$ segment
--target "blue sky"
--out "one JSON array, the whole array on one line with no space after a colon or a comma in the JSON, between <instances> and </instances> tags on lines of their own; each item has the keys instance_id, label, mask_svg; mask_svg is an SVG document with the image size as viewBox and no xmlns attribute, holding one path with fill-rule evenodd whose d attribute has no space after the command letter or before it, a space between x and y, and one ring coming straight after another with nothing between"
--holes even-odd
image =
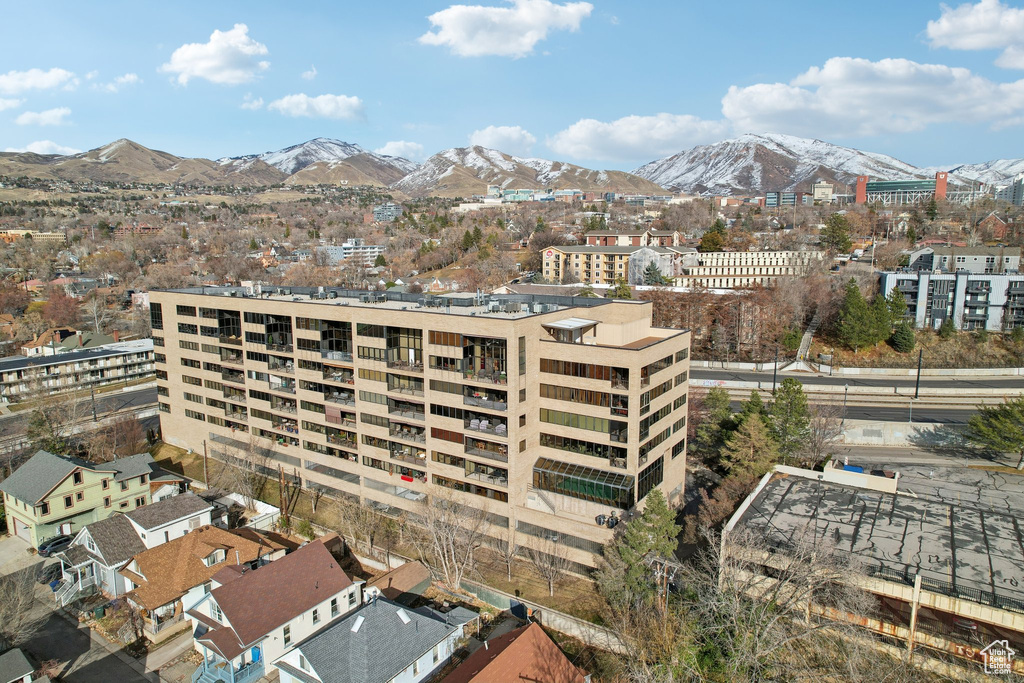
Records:
<instances>
[{"instance_id":1,"label":"blue sky","mask_svg":"<svg viewBox=\"0 0 1024 683\"><path fill-rule=\"evenodd\" d=\"M565 160L592 167L628 169L683 149L748 132L782 132L886 153L920 166L1024 157L1024 6L1013 0L983 0L948 6L926 1L839 3L764 2L480 0L480 6L427 2L204 2L2 3L6 37L0 45L0 149L63 152L91 149L122 137L179 155L215 158L274 150L322 135L421 160L434 152L475 142L518 154Z\"/></svg>"}]
</instances>

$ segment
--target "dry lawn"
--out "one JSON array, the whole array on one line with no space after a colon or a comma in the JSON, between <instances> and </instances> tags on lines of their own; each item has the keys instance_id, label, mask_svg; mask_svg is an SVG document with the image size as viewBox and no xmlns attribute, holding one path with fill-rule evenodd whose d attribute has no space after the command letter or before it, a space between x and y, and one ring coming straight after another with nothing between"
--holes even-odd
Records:
<instances>
[{"instance_id":1,"label":"dry lawn","mask_svg":"<svg viewBox=\"0 0 1024 683\"><path fill-rule=\"evenodd\" d=\"M837 367L864 367L913 368L917 366L918 352L923 349L922 367L939 369L952 368L1009 368L1024 365L1024 344L1016 344L1006 335L989 333L983 342L976 333L958 332L949 339L943 339L935 332L918 330L916 336L917 345L911 353L899 353L883 341L874 347L860 350L856 353L841 348L839 343L823 336L814 339L809 356L816 359L817 354L831 354L834 346Z\"/></svg>"}]
</instances>

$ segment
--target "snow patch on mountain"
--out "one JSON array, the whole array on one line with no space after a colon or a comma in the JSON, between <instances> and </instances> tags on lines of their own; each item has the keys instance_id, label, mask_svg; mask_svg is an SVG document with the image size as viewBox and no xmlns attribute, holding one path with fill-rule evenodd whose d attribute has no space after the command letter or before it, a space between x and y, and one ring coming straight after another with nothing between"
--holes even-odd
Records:
<instances>
[{"instance_id":1,"label":"snow patch on mountain","mask_svg":"<svg viewBox=\"0 0 1024 683\"><path fill-rule=\"evenodd\" d=\"M358 155L365 155L384 165L391 166L407 174L419 168L416 163L404 158L373 153L356 144L322 137L275 151L269 151L262 154L223 158L218 160L221 165L234 164L241 168L245 168L258 159L290 175L319 162L326 162L336 164Z\"/></svg>"}]
</instances>

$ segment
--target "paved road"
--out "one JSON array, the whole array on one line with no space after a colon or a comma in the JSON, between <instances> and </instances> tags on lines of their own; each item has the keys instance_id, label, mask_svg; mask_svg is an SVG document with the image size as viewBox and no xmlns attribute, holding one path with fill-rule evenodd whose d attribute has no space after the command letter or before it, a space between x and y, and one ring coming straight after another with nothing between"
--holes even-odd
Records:
<instances>
[{"instance_id":1,"label":"paved road","mask_svg":"<svg viewBox=\"0 0 1024 683\"><path fill-rule=\"evenodd\" d=\"M895 405L891 404L875 406L849 404L846 409L846 419L853 420L872 420L882 422L908 422L912 419L909 400L905 405ZM929 424L966 424L969 418L977 411L973 408L968 409L952 408L937 406L924 406L915 404L913 408L912 422L916 423ZM734 411L738 411L741 406L741 401L733 401L731 405Z\"/></svg>"},{"instance_id":2,"label":"paved road","mask_svg":"<svg viewBox=\"0 0 1024 683\"><path fill-rule=\"evenodd\" d=\"M851 386L891 388L895 386L902 387L915 387L916 378L912 377L830 376L799 373L779 373L778 378L779 383L785 377L795 377L805 384L832 385L840 387L847 385ZM921 388L937 388L988 389L999 388L1024 392L1024 376L1016 377L966 377L960 378L921 376ZM760 372L691 368L690 375L691 379L705 379L744 382L772 382L773 372Z\"/></svg>"},{"instance_id":3,"label":"paved road","mask_svg":"<svg viewBox=\"0 0 1024 683\"><path fill-rule=\"evenodd\" d=\"M155 386L126 392L111 392L96 396L96 412L101 417L107 414L134 407L139 407L156 404L157 395ZM32 411L23 410L6 415L0 416L0 436L24 433ZM88 397L81 401L80 411L85 417L91 410L91 401Z\"/></svg>"}]
</instances>

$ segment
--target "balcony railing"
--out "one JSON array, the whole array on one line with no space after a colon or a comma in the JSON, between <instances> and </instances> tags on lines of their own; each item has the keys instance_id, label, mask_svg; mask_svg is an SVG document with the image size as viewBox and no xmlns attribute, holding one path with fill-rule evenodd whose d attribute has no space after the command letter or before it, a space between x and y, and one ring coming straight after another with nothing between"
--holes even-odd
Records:
<instances>
[{"instance_id":1,"label":"balcony railing","mask_svg":"<svg viewBox=\"0 0 1024 683\"><path fill-rule=\"evenodd\" d=\"M477 371L471 370L467 370L462 373L464 378L468 381L478 383L488 383L498 385L507 385L507 376L505 372L501 371L489 371L483 370Z\"/></svg>"},{"instance_id":2,"label":"balcony railing","mask_svg":"<svg viewBox=\"0 0 1024 683\"><path fill-rule=\"evenodd\" d=\"M423 372L423 366L422 362L411 363L409 362L398 360L391 360L387 361L387 368L403 371L421 373Z\"/></svg>"},{"instance_id":3,"label":"balcony railing","mask_svg":"<svg viewBox=\"0 0 1024 683\"><path fill-rule=\"evenodd\" d=\"M473 418L464 420L464 427L468 430L494 435L503 438L508 438L507 425L505 422L497 422L486 419Z\"/></svg>"},{"instance_id":4,"label":"balcony railing","mask_svg":"<svg viewBox=\"0 0 1024 683\"><path fill-rule=\"evenodd\" d=\"M321 359L330 360L353 363L353 355L351 352L339 351L332 351L329 350L321 352Z\"/></svg>"},{"instance_id":5,"label":"balcony railing","mask_svg":"<svg viewBox=\"0 0 1024 683\"><path fill-rule=\"evenodd\" d=\"M353 393L338 392L324 393L324 400L332 403L350 406L355 406L355 399Z\"/></svg>"},{"instance_id":6,"label":"balcony railing","mask_svg":"<svg viewBox=\"0 0 1024 683\"><path fill-rule=\"evenodd\" d=\"M507 411L507 402L492 400L486 393L479 396L464 396L464 405L468 405L492 410L503 411Z\"/></svg>"},{"instance_id":7,"label":"balcony railing","mask_svg":"<svg viewBox=\"0 0 1024 683\"><path fill-rule=\"evenodd\" d=\"M323 379L327 381L352 385L354 384L354 374L351 370L347 371L330 368L324 368L322 375Z\"/></svg>"},{"instance_id":8,"label":"balcony railing","mask_svg":"<svg viewBox=\"0 0 1024 683\"><path fill-rule=\"evenodd\" d=\"M389 433L392 437L408 441L425 444L426 441L425 430L418 431L410 427L398 426L392 426Z\"/></svg>"},{"instance_id":9,"label":"balcony railing","mask_svg":"<svg viewBox=\"0 0 1024 683\"><path fill-rule=\"evenodd\" d=\"M239 346L243 345L242 344L242 337L239 335L219 335L219 343L224 344Z\"/></svg>"},{"instance_id":10,"label":"balcony railing","mask_svg":"<svg viewBox=\"0 0 1024 683\"><path fill-rule=\"evenodd\" d=\"M499 473L489 473L481 471L474 471L465 474L466 478L476 480L488 484L501 486L507 488L508 485L507 472L504 476Z\"/></svg>"},{"instance_id":11,"label":"balcony railing","mask_svg":"<svg viewBox=\"0 0 1024 683\"><path fill-rule=\"evenodd\" d=\"M507 463L508 461L508 451L507 446L486 442L467 437L464 446L465 452L471 454Z\"/></svg>"},{"instance_id":12,"label":"balcony railing","mask_svg":"<svg viewBox=\"0 0 1024 683\"><path fill-rule=\"evenodd\" d=\"M224 364L238 365L240 366L244 364L243 358L241 354L232 354L221 357L220 362Z\"/></svg>"},{"instance_id":13,"label":"balcony railing","mask_svg":"<svg viewBox=\"0 0 1024 683\"><path fill-rule=\"evenodd\" d=\"M245 373L241 371L224 369L221 373L222 381L244 384L245 380Z\"/></svg>"}]
</instances>

